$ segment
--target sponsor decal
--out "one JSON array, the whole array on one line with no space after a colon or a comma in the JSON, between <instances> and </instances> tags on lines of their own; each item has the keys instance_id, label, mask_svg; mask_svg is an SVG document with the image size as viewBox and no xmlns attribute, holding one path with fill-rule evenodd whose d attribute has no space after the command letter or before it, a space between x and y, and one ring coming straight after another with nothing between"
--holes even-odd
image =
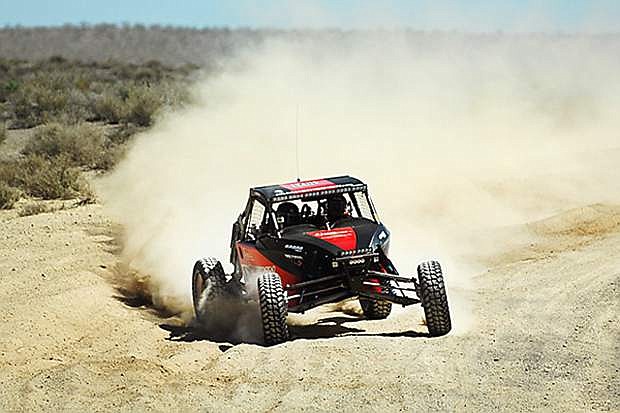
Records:
<instances>
[{"instance_id":1,"label":"sponsor decal","mask_svg":"<svg viewBox=\"0 0 620 413\"><path fill-rule=\"evenodd\" d=\"M325 179L321 179L317 180L312 180L289 183L280 186L284 188L294 192L310 190L327 188L336 187L337 185L332 182Z\"/></svg>"},{"instance_id":2,"label":"sponsor decal","mask_svg":"<svg viewBox=\"0 0 620 413\"><path fill-rule=\"evenodd\" d=\"M244 275L248 275L257 276L266 272L276 272L281 278L283 286L295 284L301 281L299 277L279 267L272 262L258 251L255 246L243 243L238 243L237 245L241 252L242 251L240 264L242 265Z\"/></svg>"},{"instance_id":3,"label":"sponsor decal","mask_svg":"<svg viewBox=\"0 0 620 413\"><path fill-rule=\"evenodd\" d=\"M357 237L355 232L352 227L346 227L330 230L323 230L308 232L305 234L322 240L323 240L344 250L350 250L355 249L357 242Z\"/></svg>"},{"instance_id":4,"label":"sponsor decal","mask_svg":"<svg viewBox=\"0 0 620 413\"><path fill-rule=\"evenodd\" d=\"M302 252L304 249L305 248L301 245L290 244L286 244L284 247L285 249L289 249L298 252Z\"/></svg>"},{"instance_id":5,"label":"sponsor decal","mask_svg":"<svg viewBox=\"0 0 620 413\"><path fill-rule=\"evenodd\" d=\"M386 231L382 231L379 235L378 237L380 240L384 240L387 236L388 235L384 232Z\"/></svg>"},{"instance_id":6,"label":"sponsor decal","mask_svg":"<svg viewBox=\"0 0 620 413\"><path fill-rule=\"evenodd\" d=\"M289 254L284 254L285 258L292 259L303 260L303 257L301 256Z\"/></svg>"}]
</instances>

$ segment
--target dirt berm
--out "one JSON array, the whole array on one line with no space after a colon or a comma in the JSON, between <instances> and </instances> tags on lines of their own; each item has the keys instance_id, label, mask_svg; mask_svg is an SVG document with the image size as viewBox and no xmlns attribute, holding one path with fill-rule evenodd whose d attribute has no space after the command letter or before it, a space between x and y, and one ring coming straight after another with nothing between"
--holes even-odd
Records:
<instances>
[{"instance_id":1,"label":"dirt berm","mask_svg":"<svg viewBox=\"0 0 620 413\"><path fill-rule=\"evenodd\" d=\"M420 308L398 311L386 321L367 321L339 311L337 307L324 307L294 320L293 341L271 348L250 344L233 345L204 340L173 318L165 318L115 289L108 279L117 264L116 227L103 214L99 204L21 218L14 212L1 212L0 253L0 411L393 411L404 410L427 411L620 411L620 338L618 285L620 281L620 206L596 205L572 211L515 230L531 234L530 242L514 246L491 257L479 257L489 269L473 277L475 286L469 294L474 322L465 332L440 338L427 338ZM512 230L495 236L509 237Z\"/></svg>"}]
</instances>

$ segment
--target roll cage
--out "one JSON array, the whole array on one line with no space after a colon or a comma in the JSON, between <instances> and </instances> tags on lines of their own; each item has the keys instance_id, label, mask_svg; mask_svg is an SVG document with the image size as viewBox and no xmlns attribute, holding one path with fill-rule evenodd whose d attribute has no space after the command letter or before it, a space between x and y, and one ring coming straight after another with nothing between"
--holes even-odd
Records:
<instances>
[{"instance_id":1,"label":"roll cage","mask_svg":"<svg viewBox=\"0 0 620 413\"><path fill-rule=\"evenodd\" d=\"M379 218L367 190L367 185L354 178L348 177L339 177L320 180L300 182L301 188L293 191L287 191L285 187L294 185L296 183L254 188L250 189L249 198L244 209L233 226L231 241L231 261L234 261L235 243L240 241L245 242L255 242L258 237L265 235L270 235L276 237L281 237L283 228L276 218L274 207L282 202L292 202L299 201L305 204L317 202L316 214L321 214L321 204L327 197L337 194L348 195L348 202L355 216L366 218L380 224ZM328 182L321 187L309 185L304 189L303 183Z\"/></svg>"}]
</instances>

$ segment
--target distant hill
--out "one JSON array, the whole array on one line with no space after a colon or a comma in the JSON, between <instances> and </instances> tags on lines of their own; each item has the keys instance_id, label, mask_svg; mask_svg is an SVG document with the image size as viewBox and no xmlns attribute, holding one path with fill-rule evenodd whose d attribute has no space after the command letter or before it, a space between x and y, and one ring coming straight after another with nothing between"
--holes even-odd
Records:
<instances>
[{"instance_id":1,"label":"distant hill","mask_svg":"<svg viewBox=\"0 0 620 413\"><path fill-rule=\"evenodd\" d=\"M247 29L230 30L225 28L194 29L156 26L119 26L103 24L91 26L66 26L50 28L32 28L10 27L0 28L0 57L28 60L46 59L53 56L61 56L68 59L84 61L97 61L114 60L131 63L142 63L157 60L167 65L177 66L189 63L200 65L204 65L230 53L234 48L244 46L253 46L259 43L267 32Z\"/></svg>"},{"instance_id":2,"label":"distant hill","mask_svg":"<svg viewBox=\"0 0 620 413\"><path fill-rule=\"evenodd\" d=\"M512 48L516 45L527 43L545 48L565 45L606 48L613 54L620 48L620 34L595 35L539 34L506 34L502 33L476 34L467 34L456 32L427 32L411 30L380 30L362 31L320 30L290 30L207 28L201 29L165 26L121 25L101 24L93 25L27 28L23 27L0 27L0 58L28 60L39 60L57 56L84 62L99 62L109 60L140 64L156 60L168 66L178 66L189 64L204 66L215 66L219 60L241 49L259 47L268 37L297 41L309 41L331 46L337 45L346 50L353 42L371 39L385 45L394 40L406 42L417 53L426 53L430 50L442 49L446 51L482 50Z\"/></svg>"}]
</instances>

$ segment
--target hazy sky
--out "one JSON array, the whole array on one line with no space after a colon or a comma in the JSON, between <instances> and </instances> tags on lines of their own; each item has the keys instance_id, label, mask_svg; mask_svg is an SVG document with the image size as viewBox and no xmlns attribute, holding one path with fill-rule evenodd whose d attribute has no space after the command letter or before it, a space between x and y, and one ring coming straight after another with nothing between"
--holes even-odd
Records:
<instances>
[{"instance_id":1,"label":"hazy sky","mask_svg":"<svg viewBox=\"0 0 620 413\"><path fill-rule=\"evenodd\" d=\"M483 32L495 31L596 32L620 32L620 0L408 0L388 0L382 1L360 0L266 0L259 1L241 0L175 0L0 0L0 25L14 25L33 26L107 22L112 23L134 23L191 26L268 27L284 28L299 27L313 28L328 27L348 28L407 27L426 30L459 30Z\"/></svg>"}]
</instances>

